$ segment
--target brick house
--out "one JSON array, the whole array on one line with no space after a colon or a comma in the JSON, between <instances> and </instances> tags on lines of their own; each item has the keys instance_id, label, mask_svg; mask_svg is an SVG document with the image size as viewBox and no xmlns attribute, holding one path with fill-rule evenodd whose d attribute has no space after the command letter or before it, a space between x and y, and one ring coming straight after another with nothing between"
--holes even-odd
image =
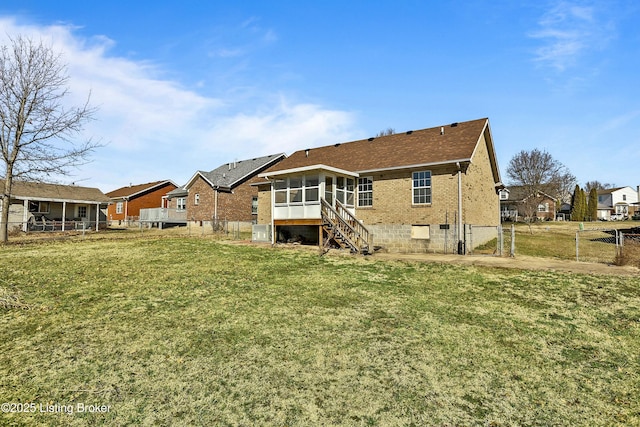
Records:
<instances>
[{"instance_id":1,"label":"brick house","mask_svg":"<svg viewBox=\"0 0 640 427\"><path fill-rule=\"evenodd\" d=\"M143 184L131 185L117 189L105 194L111 199L107 212L107 217L111 222L116 221L120 223L126 220L137 220L140 214L140 209L163 207L164 196L169 192L177 188L176 184L169 180L163 180Z\"/></svg>"},{"instance_id":2,"label":"brick house","mask_svg":"<svg viewBox=\"0 0 640 427\"><path fill-rule=\"evenodd\" d=\"M529 194L526 188L522 186L512 186L500 190L499 193L501 217L503 221L515 221L532 219L541 220L554 220L556 217L556 207L558 199L542 191L538 191L535 195Z\"/></svg>"},{"instance_id":3,"label":"brick house","mask_svg":"<svg viewBox=\"0 0 640 427\"><path fill-rule=\"evenodd\" d=\"M255 183L263 181L257 175L285 158L285 154L281 153L250 159L226 163L209 172L197 171L185 185L174 190L167 194L167 207L182 212L186 212L187 221L208 224L219 221L233 221L249 223L254 223L257 218L258 191Z\"/></svg>"},{"instance_id":4,"label":"brick house","mask_svg":"<svg viewBox=\"0 0 640 427\"><path fill-rule=\"evenodd\" d=\"M10 231L18 230L25 231L66 231L76 229L93 229L97 230L102 226L106 226L106 218L104 214L104 210L109 202L109 198L97 188L34 182L14 181L11 189L8 225ZM0 182L0 191L4 191L4 182ZM3 208L1 199L0 200L0 212Z\"/></svg>"},{"instance_id":5,"label":"brick house","mask_svg":"<svg viewBox=\"0 0 640 427\"><path fill-rule=\"evenodd\" d=\"M475 227L474 247L496 237L496 228L500 223L499 203L497 191L502 186L488 118L298 151L261 174L266 181L259 186L258 205L258 224L269 227L272 242L300 240L324 246L337 245L358 252L371 252L376 245L393 252L467 252L466 241L470 225ZM481 226L485 226L487 233L481 236Z\"/></svg>"}]
</instances>

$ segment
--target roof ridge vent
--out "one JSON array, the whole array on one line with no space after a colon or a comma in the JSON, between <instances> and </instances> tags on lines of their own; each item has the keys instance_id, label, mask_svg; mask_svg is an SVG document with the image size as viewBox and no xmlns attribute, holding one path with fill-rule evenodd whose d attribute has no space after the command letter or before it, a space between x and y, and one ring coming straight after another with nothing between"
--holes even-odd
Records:
<instances>
[{"instance_id":1,"label":"roof ridge vent","mask_svg":"<svg viewBox=\"0 0 640 427\"><path fill-rule=\"evenodd\" d=\"M410 130L406 132L407 135L411 135L413 132L413 130Z\"/></svg>"},{"instance_id":2,"label":"roof ridge vent","mask_svg":"<svg viewBox=\"0 0 640 427\"><path fill-rule=\"evenodd\" d=\"M458 122L454 122L453 124L452 122L450 126L452 127L456 127L458 126Z\"/></svg>"},{"instance_id":3,"label":"roof ridge vent","mask_svg":"<svg viewBox=\"0 0 640 427\"><path fill-rule=\"evenodd\" d=\"M338 143L337 143L333 146L336 147L338 147L342 144Z\"/></svg>"},{"instance_id":4,"label":"roof ridge vent","mask_svg":"<svg viewBox=\"0 0 640 427\"><path fill-rule=\"evenodd\" d=\"M368 141L372 141L376 138L374 137L370 137L369 136Z\"/></svg>"}]
</instances>

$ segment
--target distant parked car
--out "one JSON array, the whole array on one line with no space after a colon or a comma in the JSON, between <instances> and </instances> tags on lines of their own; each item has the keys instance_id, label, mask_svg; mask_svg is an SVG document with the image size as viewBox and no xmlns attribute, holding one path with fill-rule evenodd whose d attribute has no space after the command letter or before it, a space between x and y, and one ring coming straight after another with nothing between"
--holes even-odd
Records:
<instances>
[{"instance_id":1,"label":"distant parked car","mask_svg":"<svg viewBox=\"0 0 640 427\"><path fill-rule=\"evenodd\" d=\"M632 217L632 220L640 220L640 211L636 211Z\"/></svg>"}]
</instances>

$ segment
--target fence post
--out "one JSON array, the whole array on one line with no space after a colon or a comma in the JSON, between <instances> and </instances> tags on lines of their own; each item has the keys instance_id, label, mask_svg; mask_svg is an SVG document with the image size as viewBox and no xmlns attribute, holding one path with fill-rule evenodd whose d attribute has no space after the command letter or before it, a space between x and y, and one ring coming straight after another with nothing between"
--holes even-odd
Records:
<instances>
[{"instance_id":1,"label":"fence post","mask_svg":"<svg viewBox=\"0 0 640 427\"><path fill-rule=\"evenodd\" d=\"M503 234L503 230L501 225L500 224L497 228L498 234L498 246L497 251L498 249L498 255L501 256L503 255L503 245L504 243L503 238L504 238Z\"/></svg>"},{"instance_id":2,"label":"fence post","mask_svg":"<svg viewBox=\"0 0 640 427\"><path fill-rule=\"evenodd\" d=\"M510 257L515 257L515 225L513 224L511 224L511 242Z\"/></svg>"},{"instance_id":3,"label":"fence post","mask_svg":"<svg viewBox=\"0 0 640 427\"><path fill-rule=\"evenodd\" d=\"M576 261L579 262L579 231L580 230L576 231L576 236L575 240L576 242Z\"/></svg>"}]
</instances>

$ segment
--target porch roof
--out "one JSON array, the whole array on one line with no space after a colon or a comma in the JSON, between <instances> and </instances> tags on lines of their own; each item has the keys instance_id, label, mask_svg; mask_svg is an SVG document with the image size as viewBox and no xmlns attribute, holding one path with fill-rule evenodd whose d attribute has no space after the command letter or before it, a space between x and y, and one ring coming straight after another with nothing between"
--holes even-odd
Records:
<instances>
[{"instance_id":1,"label":"porch roof","mask_svg":"<svg viewBox=\"0 0 640 427\"><path fill-rule=\"evenodd\" d=\"M14 181L12 185L11 195L11 199L24 200L77 203L94 204L106 204L111 201L103 192L96 188L54 184L18 181ZM0 182L0 190L4 193L4 182Z\"/></svg>"},{"instance_id":2,"label":"porch roof","mask_svg":"<svg viewBox=\"0 0 640 427\"><path fill-rule=\"evenodd\" d=\"M288 169L281 170L270 172L265 172L258 175L259 177L263 177L267 179L278 176L283 176L301 174L306 172L321 171L326 171L340 175L345 175L354 177L358 177L360 175L358 173L342 169L329 166L322 164L316 164L312 165L299 167Z\"/></svg>"}]
</instances>

